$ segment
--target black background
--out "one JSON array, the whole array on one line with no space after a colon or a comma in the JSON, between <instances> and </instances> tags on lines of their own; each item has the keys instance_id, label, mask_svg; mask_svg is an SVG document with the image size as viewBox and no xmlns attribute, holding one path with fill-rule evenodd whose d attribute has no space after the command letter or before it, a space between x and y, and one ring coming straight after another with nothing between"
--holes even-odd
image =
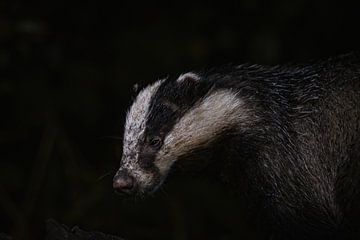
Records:
<instances>
[{"instance_id":1,"label":"black background","mask_svg":"<svg viewBox=\"0 0 360 240\"><path fill-rule=\"evenodd\" d=\"M102 1L49 1L45 3L27 1L3 0L0 4L0 149L0 230L19 239L41 239L44 234L44 219L52 218L69 225L76 225L89 230L97 230L122 236L128 239L245 239L253 237L253 232L247 224L243 213L246 207L238 205L236 198L225 192L219 184L193 175L172 177L163 189L154 196L143 200L126 201L112 192L112 176L118 166L121 153L121 141L114 142L101 138L110 135L121 136L125 113L134 94L132 88L135 83L142 85L170 75L174 76L190 70L230 63L280 64L327 57L359 50L360 1L333 2L329 1L267 1L249 0L230 3L222 1L216 3L170 2L166 5L157 5L151 1L145 4L140 1L114 3Z\"/></svg>"}]
</instances>

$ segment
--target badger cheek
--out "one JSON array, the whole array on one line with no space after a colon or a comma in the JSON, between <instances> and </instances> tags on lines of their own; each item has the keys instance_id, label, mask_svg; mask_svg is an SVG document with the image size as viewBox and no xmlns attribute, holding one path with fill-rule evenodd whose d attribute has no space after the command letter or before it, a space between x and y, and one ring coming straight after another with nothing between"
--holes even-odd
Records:
<instances>
[{"instance_id":1,"label":"badger cheek","mask_svg":"<svg viewBox=\"0 0 360 240\"><path fill-rule=\"evenodd\" d=\"M161 175L161 178L166 178L166 177L172 166L176 160L176 158L172 156L164 156L164 157L156 159L155 164L158 170L160 175Z\"/></svg>"},{"instance_id":2,"label":"badger cheek","mask_svg":"<svg viewBox=\"0 0 360 240\"><path fill-rule=\"evenodd\" d=\"M137 191L140 193L144 193L145 192L145 188L146 190L150 184L151 186L152 179L152 175L150 174L148 174L142 171L137 171L133 173L136 180L137 187Z\"/></svg>"},{"instance_id":3,"label":"badger cheek","mask_svg":"<svg viewBox=\"0 0 360 240\"><path fill-rule=\"evenodd\" d=\"M139 166L136 171L133 171L137 184L138 190L138 194L143 194L154 193L162 184L165 180L172 165L175 161L172 156L166 155L168 156L162 156L161 158L157 157L153 163L154 164L152 168L143 168Z\"/></svg>"}]
</instances>

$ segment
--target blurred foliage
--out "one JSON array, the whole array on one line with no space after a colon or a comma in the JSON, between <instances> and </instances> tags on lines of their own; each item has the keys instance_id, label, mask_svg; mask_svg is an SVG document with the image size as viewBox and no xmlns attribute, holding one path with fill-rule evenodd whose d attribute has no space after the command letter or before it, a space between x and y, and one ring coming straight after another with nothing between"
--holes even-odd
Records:
<instances>
[{"instance_id":1,"label":"blurred foliage","mask_svg":"<svg viewBox=\"0 0 360 240\"><path fill-rule=\"evenodd\" d=\"M121 143L102 140L103 136L112 135L121 136L125 111L133 96L132 87L136 82L142 85L169 75L177 75L188 70L223 64L248 62L264 64L277 64L330 56L359 49L360 38L358 32L360 2L356 0L339 3L328 1L270 1L248 0L231 3L221 2L204 4L179 2L170 6L158 6L151 3L113 3L101 1L50 1L43 3L14 0L2 0L0 4L0 91L1 117L0 138L0 231L20 239L39 239L44 233L44 220L51 217L67 224L114 234L130 239L226 239L251 238L252 232L246 224L243 211L247 206L241 206L235 197L231 197L223 191L221 186L202 177L174 177L164 189L153 197L142 201L125 201L113 194L111 186L112 176L119 164Z\"/></svg>"}]
</instances>

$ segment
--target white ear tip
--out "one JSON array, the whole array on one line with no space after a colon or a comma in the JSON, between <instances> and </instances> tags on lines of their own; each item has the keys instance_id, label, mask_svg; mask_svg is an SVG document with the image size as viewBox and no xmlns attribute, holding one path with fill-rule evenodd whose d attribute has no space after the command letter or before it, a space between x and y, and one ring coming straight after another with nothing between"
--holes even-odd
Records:
<instances>
[{"instance_id":1,"label":"white ear tip","mask_svg":"<svg viewBox=\"0 0 360 240\"><path fill-rule=\"evenodd\" d=\"M187 79L191 79L193 81L199 81L200 79L200 78L197 74L190 72L189 73L181 74L177 80L178 83L180 83L186 80Z\"/></svg>"}]
</instances>

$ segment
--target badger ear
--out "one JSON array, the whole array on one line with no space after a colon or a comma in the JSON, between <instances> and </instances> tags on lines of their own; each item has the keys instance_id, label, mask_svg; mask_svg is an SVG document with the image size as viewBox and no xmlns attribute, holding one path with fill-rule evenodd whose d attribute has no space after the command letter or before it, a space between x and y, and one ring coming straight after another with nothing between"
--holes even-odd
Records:
<instances>
[{"instance_id":1,"label":"badger ear","mask_svg":"<svg viewBox=\"0 0 360 240\"><path fill-rule=\"evenodd\" d=\"M208 86L210 86L201 76L197 74L192 72L188 72L179 76L179 77L176 81L178 85L178 89L180 89L181 94L185 99L185 95L187 99L197 99L196 96L201 96L205 94L208 90Z\"/></svg>"},{"instance_id":2,"label":"badger ear","mask_svg":"<svg viewBox=\"0 0 360 240\"><path fill-rule=\"evenodd\" d=\"M188 84L190 85L195 83L195 84L200 82L201 79L200 76L192 72L187 72L189 73L181 74L177 80L178 83L183 84L181 83Z\"/></svg>"}]
</instances>

